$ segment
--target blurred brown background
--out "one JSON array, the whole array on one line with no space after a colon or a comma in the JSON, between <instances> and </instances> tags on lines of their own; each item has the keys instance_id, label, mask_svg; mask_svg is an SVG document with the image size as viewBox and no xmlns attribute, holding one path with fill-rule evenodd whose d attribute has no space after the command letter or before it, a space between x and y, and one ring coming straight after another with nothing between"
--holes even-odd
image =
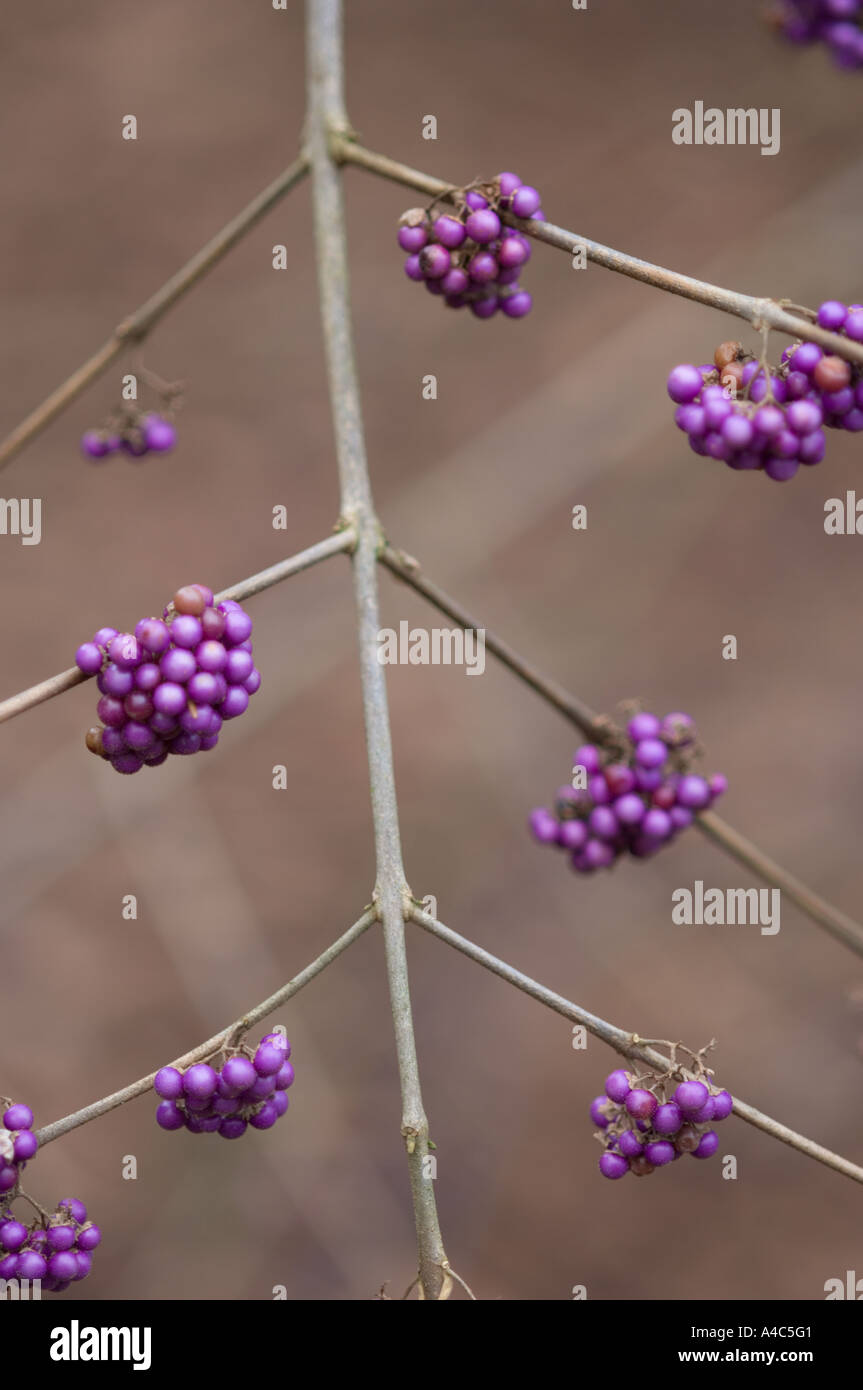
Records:
<instances>
[{"instance_id":1,"label":"blurred brown background","mask_svg":"<svg viewBox=\"0 0 863 1390\"><path fill-rule=\"evenodd\" d=\"M696 715L711 768L728 774L727 818L846 911L861 908L859 539L823 535L823 501L858 485L862 442L832 436L826 461L783 486L694 457L672 424L665 374L746 326L539 247L526 273L536 310L519 323L451 314L403 277L393 224L415 195L348 170L353 305L373 481L387 531L486 622L600 710L630 696ZM96 691L82 687L2 728L2 1091L29 1102L43 1124L174 1058L293 975L356 917L372 892L372 846L347 562L338 558L251 603L263 689L214 754L120 779L83 749ZM807 303L860 299L861 79L773 39L751 2L594 0L579 14L567 2L354 0L348 7L348 107L365 142L453 181L512 167L541 189L548 217L585 235L721 284ZM785 903L780 933L671 925L675 886L751 886L755 881L694 832L654 861L583 881L526 836L525 814L564 781L576 740L567 725L491 662L482 680L448 668L391 668L389 685L407 871L415 894L435 893L443 920L595 1012L645 1035L717 1039L720 1080L769 1113L860 1162L863 965ZM1 429L8 430L294 155L304 114L303 12L231 0L89 0L73 7L47 0L4 15ZM481 1298L564 1299L582 1282L592 1298L822 1298L825 1279L863 1268L858 1187L733 1119L722 1129L722 1152L738 1156L739 1180L722 1181L719 1161L616 1185L600 1181L586 1108L616 1059L599 1043L574 1053L568 1024L415 930L409 944L423 1086L439 1160L437 1196L450 1260ZM3 696L69 665L75 646L105 622L127 627L191 579L221 587L321 538L337 516L335 472L316 305L308 187L299 188L160 326L142 352L148 368L189 382L176 455L93 467L78 457L78 437L117 401L124 360L6 470L2 494L43 499L42 544L1 537ZM42 1202L80 1193L107 1234L81 1296L91 1299L265 1298L282 1282L293 1299L370 1299L386 1280L398 1296L416 1263L381 940L372 932L283 1011L298 1072L287 1119L236 1144L157 1131L146 1098L50 1145L27 1175ZM782 153L672 145L671 111L693 103L781 108ZM384 622L443 620L383 574ZM570 530L573 503L589 505L589 531ZM289 245L290 270L271 270L273 243ZM124 114L138 116L138 143L119 138ZM284 762L291 790L272 791L271 767ZM739 661L720 659L723 634L738 636ZM439 400L421 400L421 377L438 375ZM438 141L420 139L425 114L438 115ZM138 922L120 916L125 893L138 895ZM270 527L277 503L288 506L288 533ZM124 1182L121 1161L132 1154L140 1176Z\"/></svg>"}]
</instances>

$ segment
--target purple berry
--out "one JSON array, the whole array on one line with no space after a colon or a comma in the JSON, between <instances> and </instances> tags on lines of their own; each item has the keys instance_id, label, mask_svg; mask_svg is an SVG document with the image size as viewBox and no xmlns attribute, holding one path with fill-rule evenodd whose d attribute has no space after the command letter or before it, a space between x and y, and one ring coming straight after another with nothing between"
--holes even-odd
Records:
<instances>
[{"instance_id":1,"label":"purple berry","mask_svg":"<svg viewBox=\"0 0 863 1390\"><path fill-rule=\"evenodd\" d=\"M160 416L153 414L146 416L142 424L142 429L144 441L148 449L157 452L165 452L173 449L177 441L176 429L171 422Z\"/></svg>"},{"instance_id":2,"label":"purple berry","mask_svg":"<svg viewBox=\"0 0 863 1390\"><path fill-rule=\"evenodd\" d=\"M238 1095L254 1084L258 1074L250 1060L243 1056L236 1056L227 1060L220 1071L224 1088Z\"/></svg>"},{"instance_id":3,"label":"purple berry","mask_svg":"<svg viewBox=\"0 0 863 1390\"><path fill-rule=\"evenodd\" d=\"M653 1128L658 1134L669 1135L675 1134L680 1128L683 1122L683 1116L680 1107L674 1102L668 1102L658 1107L653 1117Z\"/></svg>"},{"instance_id":4,"label":"purple berry","mask_svg":"<svg viewBox=\"0 0 863 1390\"><path fill-rule=\"evenodd\" d=\"M614 812L618 822L623 825L630 826L638 825L644 819L646 809L644 803L640 797L634 793L630 793L621 797L614 802Z\"/></svg>"},{"instance_id":5,"label":"purple berry","mask_svg":"<svg viewBox=\"0 0 863 1390\"><path fill-rule=\"evenodd\" d=\"M629 1075L624 1069L616 1069L606 1078L605 1091L607 1097L616 1103L624 1103L631 1090Z\"/></svg>"},{"instance_id":6,"label":"purple berry","mask_svg":"<svg viewBox=\"0 0 863 1390\"><path fill-rule=\"evenodd\" d=\"M814 343L803 343L793 352L792 362L794 370L802 372L809 376L814 372L815 368L824 355L822 349Z\"/></svg>"},{"instance_id":7,"label":"purple berry","mask_svg":"<svg viewBox=\"0 0 863 1390\"><path fill-rule=\"evenodd\" d=\"M58 1204L58 1208L62 1208L68 1211L76 1223L83 1224L87 1219L87 1209L83 1202L76 1198L67 1198L61 1200Z\"/></svg>"},{"instance_id":8,"label":"purple berry","mask_svg":"<svg viewBox=\"0 0 863 1390\"><path fill-rule=\"evenodd\" d=\"M655 1167L663 1166L673 1161L676 1153L673 1145L666 1140L659 1140L648 1143L645 1147L644 1154L648 1161Z\"/></svg>"},{"instance_id":9,"label":"purple berry","mask_svg":"<svg viewBox=\"0 0 863 1390\"><path fill-rule=\"evenodd\" d=\"M671 835L673 826L669 813L658 807L652 807L646 813L641 823L640 829L642 834L651 839L663 841Z\"/></svg>"},{"instance_id":10,"label":"purple berry","mask_svg":"<svg viewBox=\"0 0 863 1390\"><path fill-rule=\"evenodd\" d=\"M173 1100L165 1100L156 1108L156 1120L158 1125L166 1131L170 1131L182 1128L185 1122L185 1116Z\"/></svg>"},{"instance_id":11,"label":"purple berry","mask_svg":"<svg viewBox=\"0 0 863 1390\"><path fill-rule=\"evenodd\" d=\"M433 225L434 236L441 245L451 250L460 247L466 238L467 233L464 225L456 218L450 215L445 214L436 219Z\"/></svg>"},{"instance_id":12,"label":"purple berry","mask_svg":"<svg viewBox=\"0 0 863 1390\"><path fill-rule=\"evenodd\" d=\"M625 1104L626 1109L633 1118L648 1120L653 1116L657 1108L657 1100L653 1093L643 1088L637 1088L629 1091L626 1097Z\"/></svg>"},{"instance_id":13,"label":"purple berry","mask_svg":"<svg viewBox=\"0 0 863 1390\"><path fill-rule=\"evenodd\" d=\"M164 680L173 684L185 684L197 670L196 660L192 652L181 647L173 647L162 656L160 666ZM192 618L193 623L198 621ZM162 707L156 702L158 708Z\"/></svg>"},{"instance_id":14,"label":"purple berry","mask_svg":"<svg viewBox=\"0 0 863 1390\"><path fill-rule=\"evenodd\" d=\"M683 1112L688 1115L698 1111L703 1107L709 1096L708 1088L700 1081L686 1081L679 1084L674 1093L674 1100Z\"/></svg>"},{"instance_id":15,"label":"purple berry","mask_svg":"<svg viewBox=\"0 0 863 1390\"><path fill-rule=\"evenodd\" d=\"M175 645L180 648L189 649L197 648L202 641L203 635L202 625L198 618L190 614L181 613L176 615L171 624L170 630L172 639Z\"/></svg>"},{"instance_id":16,"label":"purple berry","mask_svg":"<svg viewBox=\"0 0 863 1390\"><path fill-rule=\"evenodd\" d=\"M38 1140L31 1130L23 1129L16 1136L13 1146L14 1158L17 1163L23 1163L28 1161L36 1154L38 1147Z\"/></svg>"},{"instance_id":17,"label":"purple berry","mask_svg":"<svg viewBox=\"0 0 863 1390\"><path fill-rule=\"evenodd\" d=\"M437 244L430 244L422 249L419 254L418 261L423 277L429 280L441 279L449 270L452 264L450 253L444 246Z\"/></svg>"},{"instance_id":18,"label":"purple berry","mask_svg":"<svg viewBox=\"0 0 863 1390\"><path fill-rule=\"evenodd\" d=\"M620 1150L627 1158L636 1157L642 1154L644 1150L644 1143L633 1130L623 1130L620 1135L618 1142Z\"/></svg>"},{"instance_id":19,"label":"purple berry","mask_svg":"<svg viewBox=\"0 0 863 1390\"><path fill-rule=\"evenodd\" d=\"M558 824L557 842L565 849L572 851L582 851L589 837L586 823L579 819L568 819Z\"/></svg>"},{"instance_id":20,"label":"purple berry","mask_svg":"<svg viewBox=\"0 0 863 1390\"><path fill-rule=\"evenodd\" d=\"M619 832L619 825L615 813L610 807L602 805L594 808L588 819L589 828L591 833L601 840L614 840Z\"/></svg>"},{"instance_id":21,"label":"purple berry","mask_svg":"<svg viewBox=\"0 0 863 1390\"><path fill-rule=\"evenodd\" d=\"M167 1100L176 1100L183 1092L183 1076L179 1070L171 1066L167 1066L160 1069L154 1077L154 1089L158 1095Z\"/></svg>"},{"instance_id":22,"label":"purple berry","mask_svg":"<svg viewBox=\"0 0 863 1390\"><path fill-rule=\"evenodd\" d=\"M705 779L699 776L690 774L681 778L677 788L677 800L679 804L693 810L701 809L707 805L711 799L710 788Z\"/></svg>"},{"instance_id":23,"label":"purple berry","mask_svg":"<svg viewBox=\"0 0 863 1390\"><path fill-rule=\"evenodd\" d=\"M95 674L101 670L104 658L103 653L95 643L84 643L76 649L75 658L76 664L81 671L88 675Z\"/></svg>"},{"instance_id":24,"label":"purple berry","mask_svg":"<svg viewBox=\"0 0 863 1390\"><path fill-rule=\"evenodd\" d=\"M733 1107L733 1098L727 1090L722 1090L713 1097L714 1106L713 1113L713 1120L719 1121L727 1117L732 1113Z\"/></svg>"},{"instance_id":25,"label":"purple berry","mask_svg":"<svg viewBox=\"0 0 863 1390\"><path fill-rule=\"evenodd\" d=\"M528 260L528 251L520 238L514 236L504 235L501 241L497 254L498 264L506 270L516 269Z\"/></svg>"},{"instance_id":26,"label":"purple berry","mask_svg":"<svg viewBox=\"0 0 863 1390\"><path fill-rule=\"evenodd\" d=\"M488 251L479 251L468 262L467 268L470 279L479 284L485 284L494 280L498 273L498 262L492 253Z\"/></svg>"},{"instance_id":27,"label":"purple berry","mask_svg":"<svg viewBox=\"0 0 863 1390\"><path fill-rule=\"evenodd\" d=\"M826 301L820 305L817 316L817 323L822 327L831 331L839 331L845 323L848 313L846 306L838 301Z\"/></svg>"},{"instance_id":28,"label":"purple berry","mask_svg":"<svg viewBox=\"0 0 863 1390\"><path fill-rule=\"evenodd\" d=\"M248 706L249 696L247 692L242 686L234 685L229 688L225 697L220 706L221 715L224 720L234 718L244 713Z\"/></svg>"},{"instance_id":29,"label":"purple berry","mask_svg":"<svg viewBox=\"0 0 863 1390\"><path fill-rule=\"evenodd\" d=\"M622 1178L628 1172L629 1166L627 1159L620 1154L605 1151L599 1159L599 1168L605 1178L614 1179Z\"/></svg>"},{"instance_id":30,"label":"purple berry","mask_svg":"<svg viewBox=\"0 0 863 1390\"><path fill-rule=\"evenodd\" d=\"M111 452L107 437L101 431L89 430L83 434L80 442L82 451L87 457L95 459L104 457Z\"/></svg>"},{"instance_id":31,"label":"purple berry","mask_svg":"<svg viewBox=\"0 0 863 1390\"><path fill-rule=\"evenodd\" d=\"M48 1229L47 1238L47 1243L50 1248L56 1251L67 1251L76 1243L76 1233L73 1227L68 1225L53 1225Z\"/></svg>"},{"instance_id":32,"label":"purple berry","mask_svg":"<svg viewBox=\"0 0 863 1390\"><path fill-rule=\"evenodd\" d=\"M0 1247L11 1253L17 1252L27 1239L27 1229L23 1224L13 1219L9 1219L0 1224Z\"/></svg>"},{"instance_id":33,"label":"purple berry","mask_svg":"<svg viewBox=\"0 0 863 1390\"><path fill-rule=\"evenodd\" d=\"M597 1127L603 1129L607 1128L610 1122L605 1112L604 1108L607 1103L606 1096L598 1096L591 1102L590 1111L590 1118Z\"/></svg>"},{"instance_id":34,"label":"purple berry","mask_svg":"<svg viewBox=\"0 0 863 1390\"><path fill-rule=\"evenodd\" d=\"M697 1147L692 1152L692 1157L702 1159L708 1158L714 1154L718 1148L719 1144L719 1138L715 1131L711 1130L703 1134Z\"/></svg>"},{"instance_id":35,"label":"purple berry","mask_svg":"<svg viewBox=\"0 0 863 1390\"><path fill-rule=\"evenodd\" d=\"M527 291L519 290L500 296L500 306L505 316L512 318L520 318L526 316L532 309L532 297Z\"/></svg>"},{"instance_id":36,"label":"purple berry","mask_svg":"<svg viewBox=\"0 0 863 1390\"><path fill-rule=\"evenodd\" d=\"M41 1280L47 1272L47 1262L44 1256L33 1250L26 1250L17 1256L16 1276L20 1279Z\"/></svg>"},{"instance_id":37,"label":"purple berry","mask_svg":"<svg viewBox=\"0 0 863 1390\"><path fill-rule=\"evenodd\" d=\"M509 207L514 215L521 218L532 218L535 212L540 208L541 202L540 196L536 189L529 185L522 185L509 196Z\"/></svg>"},{"instance_id":38,"label":"purple berry","mask_svg":"<svg viewBox=\"0 0 863 1390\"><path fill-rule=\"evenodd\" d=\"M196 1099L206 1099L215 1093L218 1083L218 1076L212 1067L204 1063L192 1065L183 1075L183 1089L187 1095Z\"/></svg>"},{"instance_id":39,"label":"purple berry","mask_svg":"<svg viewBox=\"0 0 863 1390\"><path fill-rule=\"evenodd\" d=\"M555 816L545 808L537 808L530 813L529 820L529 827L535 839L540 843L556 843L558 838L558 822Z\"/></svg>"},{"instance_id":40,"label":"purple berry","mask_svg":"<svg viewBox=\"0 0 863 1390\"><path fill-rule=\"evenodd\" d=\"M249 1122L254 1128L263 1130L272 1127L276 1122L279 1117L279 1112L277 1107L272 1100L266 1100L260 1110L251 1116Z\"/></svg>"},{"instance_id":41,"label":"purple berry","mask_svg":"<svg viewBox=\"0 0 863 1390\"><path fill-rule=\"evenodd\" d=\"M665 763L668 753L666 746L660 739L653 737L639 739L641 740L636 743L634 752L635 760L640 766L649 770L659 768Z\"/></svg>"},{"instance_id":42,"label":"purple berry","mask_svg":"<svg viewBox=\"0 0 863 1390\"><path fill-rule=\"evenodd\" d=\"M669 375L667 385L668 394L676 404L687 404L693 401L700 395L703 385L703 378L698 368L691 364L682 364L675 367Z\"/></svg>"},{"instance_id":43,"label":"purple berry","mask_svg":"<svg viewBox=\"0 0 863 1390\"><path fill-rule=\"evenodd\" d=\"M256 1051L253 1063L255 1072L261 1077L268 1077L276 1074L282 1066L284 1061L284 1051L271 1042L260 1044Z\"/></svg>"},{"instance_id":44,"label":"purple berry","mask_svg":"<svg viewBox=\"0 0 863 1390\"><path fill-rule=\"evenodd\" d=\"M32 1128L34 1118L33 1113L29 1106L22 1103L16 1103L9 1106L3 1114L3 1126L10 1130L27 1130Z\"/></svg>"},{"instance_id":45,"label":"purple berry","mask_svg":"<svg viewBox=\"0 0 863 1390\"><path fill-rule=\"evenodd\" d=\"M221 1137L228 1139L235 1139L241 1137L245 1132L247 1128L247 1121L239 1117L226 1117L220 1120L218 1131Z\"/></svg>"},{"instance_id":46,"label":"purple berry","mask_svg":"<svg viewBox=\"0 0 863 1390\"><path fill-rule=\"evenodd\" d=\"M69 1251L59 1251L50 1256L48 1263L48 1272L55 1279L60 1282L74 1279L77 1273L77 1263L75 1255Z\"/></svg>"}]
</instances>

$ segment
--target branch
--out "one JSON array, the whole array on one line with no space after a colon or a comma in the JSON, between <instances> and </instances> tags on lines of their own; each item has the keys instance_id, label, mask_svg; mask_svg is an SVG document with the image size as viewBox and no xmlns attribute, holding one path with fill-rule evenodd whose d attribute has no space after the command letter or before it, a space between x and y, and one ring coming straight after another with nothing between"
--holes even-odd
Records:
<instances>
[{"instance_id":1,"label":"branch","mask_svg":"<svg viewBox=\"0 0 863 1390\"><path fill-rule=\"evenodd\" d=\"M387 545L381 549L379 558L388 569L420 594L463 629L485 630L485 646L509 669L568 719L588 738L601 740L608 734L608 723L554 680L545 676L481 624L456 601L424 576L417 561ZM711 811L696 814L694 824L729 854L782 892L812 920L858 955L863 955L863 926L816 894L756 847L750 840Z\"/></svg>"},{"instance_id":2,"label":"branch","mask_svg":"<svg viewBox=\"0 0 863 1390\"><path fill-rule=\"evenodd\" d=\"M253 596L277 583L302 571L337 553L351 549L355 541L354 529L347 527L320 542L291 557L225 589L215 596L216 603L228 598L239 600ZM43 681L34 686L0 702L0 724L29 709L92 678L74 667Z\"/></svg>"},{"instance_id":3,"label":"branch","mask_svg":"<svg viewBox=\"0 0 863 1390\"><path fill-rule=\"evenodd\" d=\"M340 173L331 150L349 124L344 110L340 0L308 0L308 147L312 169L315 235L322 321L341 488L342 516L356 529L357 543L353 555L353 576L358 630L359 654L377 868L375 895L381 913L402 1100L402 1132L407 1152L419 1254L419 1285L424 1297L436 1300L447 1296L450 1288L431 1178L427 1177L428 1123L423 1107L412 1016L406 955L404 916L409 893L402 861L386 688L383 669L377 658L377 636L380 626L376 562L382 533L374 510L367 465L350 319L345 225Z\"/></svg>"},{"instance_id":4,"label":"branch","mask_svg":"<svg viewBox=\"0 0 863 1390\"><path fill-rule=\"evenodd\" d=\"M654 287L732 314L747 321L755 328L764 326L818 343L827 350L857 364L863 364L863 346L788 312L778 300L761 298L726 289L638 259L545 221L517 218L501 211L501 221L540 241L571 254L582 249L590 261ZM334 143L335 154L342 162L356 165L390 180L428 194L437 199L445 198L454 191L454 185L369 150L344 135Z\"/></svg>"},{"instance_id":5,"label":"branch","mask_svg":"<svg viewBox=\"0 0 863 1390\"><path fill-rule=\"evenodd\" d=\"M627 1032L590 1013L529 977L460 935L412 904L410 916L413 921L466 956L562 1016L585 1027L588 1031L628 1059L644 1062L656 1070L666 1072L674 1070L670 1060L652 1048L640 1043L638 1034ZM858 1182L863 1183L863 1168L790 1129L747 1103L735 1098L733 1105L734 1113L750 1124L791 1147Z\"/></svg>"},{"instance_id":6,"label":"branch","mask_svg":"<svg viewBox=\"0 0 863 1390\"><path fill-rule=\"evenodd\" d=\"M0 469L4 466L109 367L128 344L141 341L166 312L220 261L307 172L306 158L301 156L229 222L149 299L117 326L107 341L60 386L23 420L0 445Z\"/></svg>"},{"instance_id":7,"label":"branch","mask_svg":"<svg viewBox=\"0 0 863 1390\"><path fill-rule=\"evenodd\" d=\"M217 1053L231 1034L248 1029L285 1003L321 972L368 929L378 917L377 908L369 907L351 927L303 970L279 990L213 1036L170 1064L182 1070ZM160 1063L160 1068L130 1085L36 1131L40 1147L150 1090L157 1071L166 1063Z\"/></svg>"}]
</instances>

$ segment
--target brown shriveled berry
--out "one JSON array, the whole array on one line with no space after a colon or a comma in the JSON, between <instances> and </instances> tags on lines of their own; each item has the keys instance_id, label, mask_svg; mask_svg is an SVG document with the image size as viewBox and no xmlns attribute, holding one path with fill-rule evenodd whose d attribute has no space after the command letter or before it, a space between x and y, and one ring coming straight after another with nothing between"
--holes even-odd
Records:
<instances>
[{"instance_id":1,"label":"brown shriveled berry","mask_svg":"<svg viewBox=\"0 0 863 1390\"><path fill-rule=\"evenodd\" d=\"M817 364L813 373L815 384L823 391L833 393L843 389L848 385L851 379L851 369L848 363L838 356L825 356Z\"/></svg>"},{"instance_id":2,"label":"brown shriveled berry","mask_svg":"<svg viewBox=\"0 0 863 1390\"><path fill-rule=\"evenodd\" d=\"M699 1132L693 1124L685 1123L674 1137L674 1145L681 1152L686 1153L691 1152L698 1147L701 1137Z\"/></svg>"},{"instance_id":3,"label":"brown shriveled berry","mask_svg":"<svg viewBox=\"0 0 863 1390\"><path fill-rule=\"evenodd\" d=\"M93 726L87 732L85 738L87 748L93 753L100 756L105 756L102 744L102 729L98 726Z\"/></svg>"},{"instance_id":4,"label":"brown shriveled berry","mask_svg":"<svg viewBox=\"0 0 863 1390\"><path fill-rule=\"evenodd\" d=\"M172 603L176 612L191 615L198 617L202 614L206 606L206 599L199 589L192 585L188 585L178 590L173 596Z\"/></svg>"},{"instance_id":5,"label":"brown shriveled berry","mask_svg":"<svg viewBox=\"0 0 863 1390\"><path fill-rule=\"evenodd\" d=\"M726 365L721 369L720 376L720 383L724 388L728 388L735 395L742 386L742 382L744 367L744 363L735 361Z\"/></svg>"},{"instance_id":6,"label":"brown shriveled berry","mask_svg":"<svg viewBox=\"0 0 863 1390\"><path fill-rule=\"evenodd\" d=\"M653 1166L649 1161L645 1155L639 1155L629 1160L629 1167L631 1172L637 1176L645 1176L651 1174L654 1170Z\"/></svg>"},{"instance_id":7,"label":"brown shriveled berry","mask_svg":"<svg viewBox=\"0 0 863 1390\"><path fill-rule=\"evenodd\" d=\"M732 341L725 341L716 348L714 355L714 362L716 366L720 371L729 364L736 361L739 354L742 350L742 346L740 342Z\"/></svg>"},{"instance_id":8,"label":"brown shriveled berry","mask_svg":"<svg viewBox=\"0 0 863 1390\"><path fill-rule=\"evenodd\" d=\"M424 226L427 221L427 214L425 210L421 208L413 208L405 211L399 218L399 227L411 227Z\"/></svg>"}]
</instances>

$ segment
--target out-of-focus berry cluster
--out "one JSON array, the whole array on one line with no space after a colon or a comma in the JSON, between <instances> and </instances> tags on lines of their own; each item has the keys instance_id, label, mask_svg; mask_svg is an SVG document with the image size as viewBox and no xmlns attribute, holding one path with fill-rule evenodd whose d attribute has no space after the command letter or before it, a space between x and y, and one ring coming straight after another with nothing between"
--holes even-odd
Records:
<instances>
[{"instance_id":1,"label":"out-of-focus berry cluster","mask_svg":"<svg viewBox=\"0 0 863 1390\"><path fill-rule=\"evenodd\" d=\"M522 318L532 310L532 296L519 285L521 273L531 254L530 240L520 231L502 223L501 212L523 219L544 220L538 191L507 170L488 183L479 183L452 193L453 209L445 212L419 208L408 209L401 217L398 230L398 244L407 254L404 269L409 279L424 283L428 292L441 297L449 308L469 307L476 317L487 320L499 310L509 318Z\"/></svg>"},{"instance_id":2,"label":"out-of-focus berry cluster","mask_svg":"<svg viewBox=\"0 0 863 1390\"><path fill-rule=\"evenodd\" d=\"M108 420L102 427L85 431L81 439L81 448L84 456L92 460L103 460L114 454L122 453L133 458L139 458L149 453L167 453L175 447L177 440L177 432L171 418L164 414L126 410Z\"/></svg>"},{"instance_id":3,"label":"out-of-focus berry cluster","mask_svg":"<svg viewBox=\"0 0 863 1390\"><path fill-rule=\"evenodd\" d=\"M792 42L803 45L822 43L826 45L834 63L839 68L851 70L863 68L863 0L780 0L772 12L773 20L783 36Z\"/></svg>"},{"instance_id":4,"label":"out-of-focus berry cluster","mask_svg":"<svg viewBox=\"0 0 863 1390\"><path fill-rule=\"evenodd\" d=\"M530 814L529 825L536 840L568 851L574 868L583 874L610 867L625 852L641 859L650 856L690 825L696 813L709 807L726 790L727 780L719 773L708 780L690 770L697 753L695 724L687 714L677 711L662 719L643 711L630 718L625 735L617 730L603 746L590 744L579 747L573 757L573 783L559 788L554 809L538 808Z\"/></svg>"}]
</instances>

